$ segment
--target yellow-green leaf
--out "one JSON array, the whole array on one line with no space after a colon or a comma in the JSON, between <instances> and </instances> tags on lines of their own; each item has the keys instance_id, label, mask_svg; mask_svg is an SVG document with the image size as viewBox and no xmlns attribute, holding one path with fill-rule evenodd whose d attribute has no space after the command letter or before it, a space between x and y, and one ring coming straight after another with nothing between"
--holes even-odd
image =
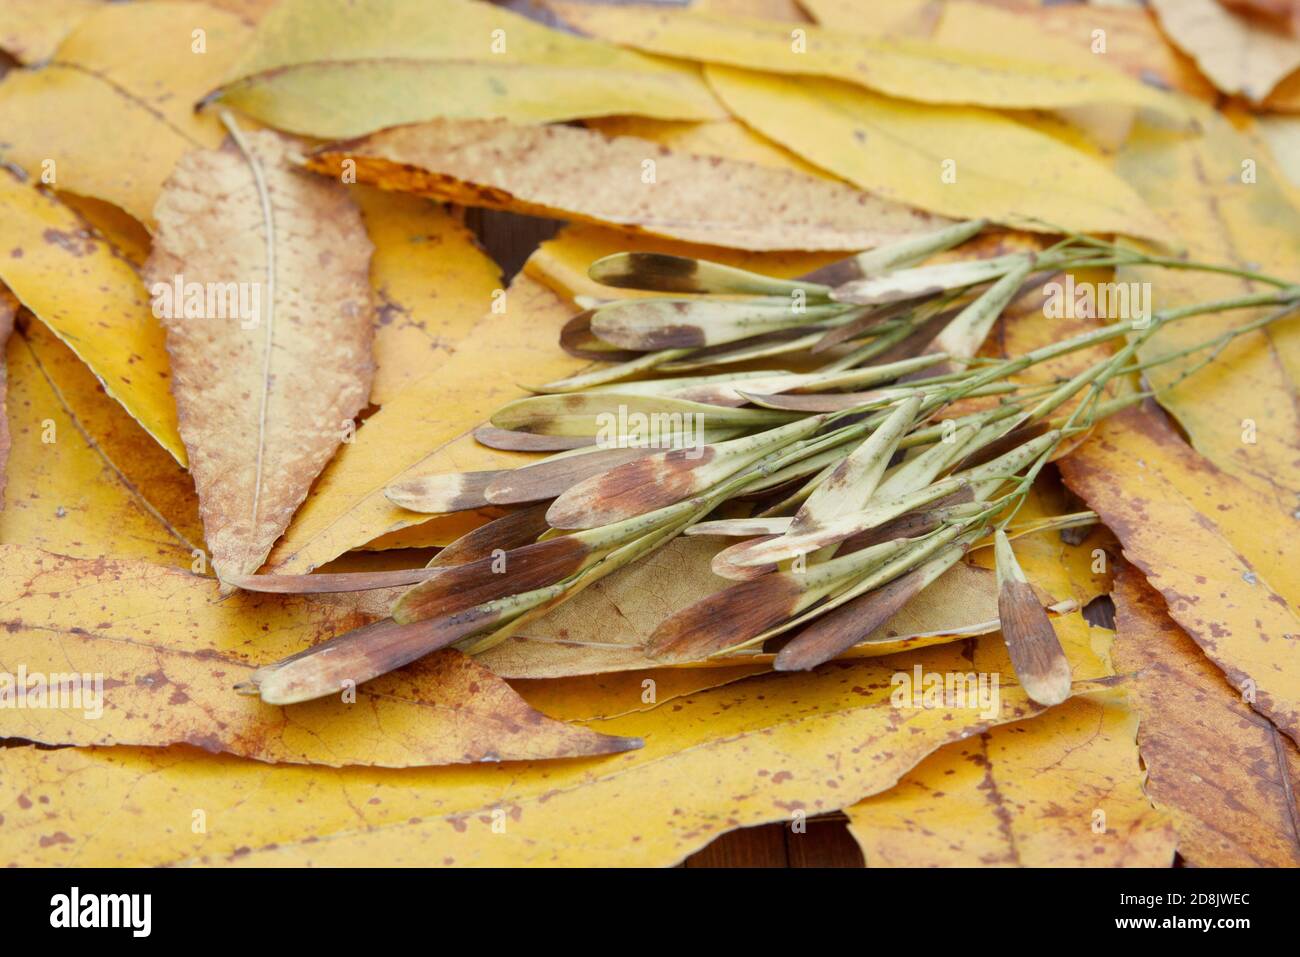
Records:
<instances>
[{"instance_id":1,"label":"yellow-green leaf","mask_svg":"<svg viewBox=\"0 0 1300 957\"><path fill-rule=\"evenodd\" d=\"M802 0L819 24L835 29L881 37L898 36L923 37L940 46L982 52L993 50L1025 60L1068 64L1090 71L1112 69L1123 71L1135 80L1157 83L1207 99L1214 98L1214 89L1192 62L1164 39L1148 10L1087 4L1014 5L1009 9L977 0L949 0L941 4L923 0L880 0L864 6L852 0Z\"/></svg>"},{"instance_id":2,"label":"yellow-green leaf","mask_svg":"<svg viewBox=\"0 0 1300 957\"><path fill-rule=\"evenodd\" d=\"M1176 117L1181 112L1168 96L1114 72L1017 59L999 53L960 49L911 38L880 39L835 30L681 10L673 11L643 7L557 2L549 3L565 20L590 35L652 53L755 70L849 81L888 96L934 104L965 104L1014 109L1050 109L1101 104L1148 108Z\"/></svg>"},{"instance_id":3,"label":"yellow-green leaf","mask_svg":"<svg viewBox=\"0 0 1300 957\"><path fill-rule=\"evenodd\" d=\"M1075 230L1161 237L1166 230L1129 186L1098 161L1006 116L976 107L931 105L892 99L840 82L815 78L796 79L712 65L705 73L720 98L741 120L820 167L878 195L956 218L987 217L1024 228L1045 228L1033 218Z\"/></svg>"},{"instance_id":4,"label":"yellow-green leaf","mask_svg":"<svg viewBox=\"0 0 1300 957\"><path fill-rule=\"evenodd\" d=\"M356 136L384 127L445 117L464 118L502 117L521 122L543 122L625 113L672 119L710 119L723 115L693 66L660 61L545 27L493 4L453 0L283 0L262 19L252 45L218 92L219 100L282 130L326 138Z\"/></svg>"}]
</instances>

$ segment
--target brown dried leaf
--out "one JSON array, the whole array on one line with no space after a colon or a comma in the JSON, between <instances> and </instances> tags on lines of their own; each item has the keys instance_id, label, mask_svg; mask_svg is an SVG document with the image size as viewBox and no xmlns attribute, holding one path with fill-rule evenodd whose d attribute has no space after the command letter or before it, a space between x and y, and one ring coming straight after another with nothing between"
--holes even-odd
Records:
<instances>
[{"instance_id":1,"label":"brown dried leaf","mask_svg":"<svg viewBox=\"0 0 1300 957\"><path fill-rule=\"evenodd\" d=\"M1237 15L1214 0L1150 0L1162 27L1175 44L1196 59L1201 69L1223 93L1243 95L1255 103L1262 102L1282 79L1300 67L1300 40L1258 21Z\"/></svg>"},{"instance_id":2,"label":"brown dried leaf","mask_svg":"<svg viewBox=\"0 0 1300 957\"><path fill-rule=\"evenodd\" d=\"M354 160L359 181L465 204L587 222L605 223L679 240L752 250L859 250L938 228L946 221L900 204L880 199L855 188L797 172L715 157L707 158L675 152L657 144L630 137L608 138L592 130L563 126L519 126L500 121L445 121L391 128L358 140L328 145L307 157L308 168L337 177L348 159Z\"/></svg>"},{"instance_id":3,"label":"brown dried leaf","mask_svg":"<svg viewBox=\"0 0 1300 957\"><path fill-rule=\"evenodd\" d=\"M1139 716L1138 744L1148 771L1146 791L1157 805L1171 815L1178 837L1178 851L1188 863L1200 867L1300 867L1300 750L1272 724L1254 712L1190 637L1168 617L1164 601L1133 567L1125 567L1117 577L1115 593L1117 638L1113 653L1117 670L1137 672L1128 690Z\"/></svg>"},{"instance_id":4,"label":"brown dried leaf","mask_svg":"<svg viewBox=\"0 0 1300 957\"><path fill-rule=\"evenodd\" d=\"M1082 497L1121 541L1125 558L1140 568L1169 604L1169 613L1241 692L1249 691L1253 707L1291 737L1300 741L1300 617L1294 603L1300 592L1300 566L1295 557L1294 519L1276 501L1220 470L1183 443L1153 405L1126 410L1098 424L1089 439L1059 464L1067 485Z\"/></svg>"},{"instance_id":5,"label":"brown dried leaf","mask_svg":"<svg viewBox=\"0 0 1300 957\"><path fill-rule=\"evenodd\" d=\"M364 405L371 386L373 319L368 273L371 245L356 207L340 187L293 172L284 162L292 144L272 132L248 134L249 157L233 144L188 154L171 173L155 211L158 227L154 251L144 270L149 282L170 287L177 283L246 284L259 308L231 318L185 318L183 311L165 319L182 437L188 451L214 568L220 573L247 574L257 570ZM266 222L252 158L261 170L269 197L275 275L270 277Z\"/></svg>"}]
</instances>

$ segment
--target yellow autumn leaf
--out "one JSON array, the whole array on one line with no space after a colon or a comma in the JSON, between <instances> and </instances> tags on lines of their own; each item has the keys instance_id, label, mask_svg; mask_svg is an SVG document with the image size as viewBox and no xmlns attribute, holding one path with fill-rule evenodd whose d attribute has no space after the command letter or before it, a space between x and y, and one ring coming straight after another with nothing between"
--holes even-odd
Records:
<instances>
[{"instance_id":1,"label":"yellow autumn leaf","mask_svg":"<svg viewBox=\"0 0 1300 957\"><path fill-rule=\"evenodd\" d=\"M194 112L193 103L216 83L247 44L248 27L236 17L197 3L155 3L106 4L76 25L49 63L31 69L10 71L0 83L0 125L4 130L4 156L41 182L117 204L143 223L151 224L154 204L162 183L179 158L191 149L218 146L224 133L216 118Z\"/></svg>"},{"instance_id":2,"label":"yellow autumn leaf","mask_svg":"<svg viewBox=\"0 0 1300 957\"><path fill-rule=\"evenodd\" d=\"M1270 274L1292 282L1300 280L1300 211L1261 143L1233 129L1223 118L1206 109L1201 114L1202 137L1184 138L1140 126L1118 158L1117 169L1168 223L1189 258ZM1300 489L1300 410L1293 399L1300 381L1300 318L1294 316L1231 342L1209 365L1175 387L1175 380L1207 354L1202 352L1156 367L1146 374L1154 386L1168 388L1158 399L1184 427L1196 449L1225 471L1293 506ZM1149 283L1153 308L1162 309L1263 291L1267 286L1213 273L1138 268L1121 268L1116 278L1123 283ZM1142 348L1141 358L1149 360L1199 344L1264 314L1263 310L1238 310L1170 324Z\"/></svg>"},{"instance_id":3,"label":"yellow autumn leaf","mask_svg":"<svg viewBox=\"0 0 1300 957\"><path fill-rule=\"evenodd\" d=\"M1300 112L1300 69L1285 78L1276 86L1263 105L1265 109L1282 113L1295 113Z\"/></svg>"},{"instance_id":4,"label":"yellow autumn leaf","mask_svg":"<svg viewBox=\"0 0 1300 957\"><path fill-rule=\"evenodd\" d=\"M1186 446L1154 409L1130 409L1099 424L1088 441L1059 463L1067 484L1087 502L1121 541L1125 558L1142 570L1151 584L1168 601L1169 613L1259 712L1294 739L1300 739L1300 690L1292 674L1300 637L1300 616L1296 610L1299 571L1288 542L1278 539L1278 529L1291 527L1294 501L1282 506L1215 467Z\"/></svg>"},{"instance_id":5,"label":"yellow autumn leaf","mask_svg":"<svg viewBox=\"0 0 1300 957\"><path fill-rule=\"evenodd\" d=\"M947 746L908 773L895 789L845 809L868 866L1170 866L1174 845L1168 818L1153 809L1144 792L1135 739L1138 718L1121 688L1110 694L1073 699L1032 721L989 729L977 738ZM1056 595L1073 594L1082 603L1109 590L1109 576L1097 573L1092 556L1101 529L1079 545L1067 545L1055 531L1038 532L1014 539L1015 556L1032 583ZM1076 679L1093 679L1115 674L1109 658L1112 633L1089 625L1079 613L1057 617L1053 623ZM1030 522L1068 511L1063 492L1046 476L1039 477L1016 522ZM1001 641L985 639L974 650L972 666L977 672L1010 673L1010 660ZM989 549L974 554L991 566Z\"/></svg>"},{"instance_id":6,"label":"yellow autumn leaf","mask_svg":"<svg viewBox=\"0 0 1300 957\"><path fill-rule=\"evenodd\" d=\"M139 271L148 259L152 243L152 236L142 223L119 206L107 201L71 192L56 191L55 195L63 205L71 209L79 216L122 257Z\"/></svg>"},{"instance_id":7,"label":"yellow autumn leaf","mask_svg":"<svg viewBox=\"0 0 1300 957\"><path fill-rule=\"evenodd\" d=\"M0 735L54 744L92 745L184 743L270 762L394 767L603 754L638 746L638 742L555 722L535 711L489 671L457 652L432 656L404 671L293 709L268 706L231 690L261 666L364 621L346 602L316 602L297 596L241 595L218 602L216 582L146 563L108 559L76 560L20 546L0 547L7 671L0 679ZM48 698L32 698L39 687Z\"/></svg>"},{"instance_id":8,"label":"yellow autumn leaf","mask_svg":"<svg viewBox=\"0 0 1300 957\"><path fill-rule=\"evenodd\" d=\"M1169 813L1177 833L1179 854L1194 867L1300 867L1300 839L1295 830L1295 795L1300 792L1300 749L1274 726L1256 714L1188 636L1167 616L1164 600L1130 567L1119 574L1115 591L1117 639L1114 655L1117 669L1136 674L1128 689L1139 717L1138 742L1149 776L1145 789L1157 806Z\"/></svg>"},{"instance_id":9,"label":"yellow autumn leaf","mask_svg":"<svg viewBox=\"0 0 1300 957\"><path fill-rule=\"evenodd\" d=\"M1300 117L1284 116L1261 116L1257 121L1257 133L1269 146L1276 161L1293 188L1300 189Z\"/></svg>"},{"instance_id":10,"label":"yellow autumn leaf","mask_svg":"<svg viewBox=\"0 0 1300 957\"><path fill-rule=\"evenodd\" d=\"M148 294L134 269L106 242L94 235L74 213L34 187L17 181L13 174L0 174L0 246L10 251L0 259L0 280L92 369L110 394L183 465L187 461L177 428L176 408L170 390L170 375L162 327L153 314Z\"/></svg>"},{"instance_id":11,"label":"yellow autumn leaf","mask_svg":"<svg viewBox=\"0 0 1300 957\"><path fill-rule=\"evenodd\" d=\"M438 121L400 127L314 151L305 159L308 168L334 177L350 167L362 182L460 203L541 216L607 224L685 241L754 250L862 250L942 227L946 223L913 208L882 200L847 185L767 166L676 153L649 142L627 137L608 139L596 131L567 126L520 126L497 121Z\"/></svg>"},{"instance_id":12,"label":"yellow autumn leaf","mask_svg":"<svg viewBox=\"0 0 1300 957\"><path fill-rule=\"evenodd\" d=\"M1170 498L1212 519L1236 552L1293 605L1300 604L1300 566L1292 560L1293 543L1276 532L1293 518L1288 502L1244 483L1238 478L1209 464L1180 438L1157 409L1149 407L1140 412L1127 412L1098 427L1095 437L1061 462L1062 474L1072 488L1084 473L1100 464L1117 463L1125 453L1135 453L1131 463L1116 471L1111 480L1124 486L1150 467L1175 495ZM1145 456L1136 452L1146 447Z\"/></svg>"},{"instance_id":13,"label":"yellow autumn leaf","mask_svg":"<svg viewBox=\"0 0 1300 957\"><path fill-rule=\"evenodd\" d=\"M629 112L668 119L709 119L723 114L692 66L660 61L545 27L493 4L457 0L282 0L262 19L251 46L213 96L273 127L323 138L358 136L384 127L445 117L466 118L502 117L521 122L546 122Z\"/></svg>"},{"instance_id":14,"label":"yellow autumn leaf","mask_svg":"<svg viewBox=\"0 0 1300 957\"><path fill-rule=\"evenodd\" d=\"M747 17L785 22L808 23L809 19L799 0L696 0L692 5L694 9L720 15Z\"/></svg>"},{"instance_id":15,"label":"yellow autumn leaf","mask_svg":"<svg viewBox=\"0 0 1300 957\"><path fill-rule=\"evenodd\" d=\"M1169 47L1146 10L1099 9L1094 6L1016 6L1000 10L997 5L960 0L944 3L913 2L887 3L859 11L844 0L815 0L811 8L819 24L876 37L922 37L942 47L980 54L992 49L1025 61L1051 65L1066 64L1086 71L1121 72L1156 89L1181 89L1212 100L1216 93L1186 57ZM1064 140L1067 144L1092 153L1113 152L1127 138L1136 110L1107 104L1067 107L1050 112L1015 111L1016 120Z\"/></svg>"},{"instance_id":16,"label":"yellow autumn leaf","mask_svg":"<svg viewBox=\"0 0 1300 957\"><path fill-rule=\"evenodd\" d=\"M23 64L45 61L54 53L59 44L77 22L103 5L104 0L9 0L0 9L0 48Z\"/></svg>"},{"instance_id":17,"label":"yellow autumn leaf","mask_svg":"<svg viewBox=\"0 0 1300 957\"><path fill-rule=\"evenodd\" d=\"M801 0L801 6L806 9L817 24L836 30L865 34L880 37L908 37L916 39L930 39L947 8L955 0L877 0L864 8L850 0Z\"/></svg>"},{"instance_id":18,"label":"yellow autumn leaf","mask_svg":"<svg viewBox=\"0 0 1300 957\"><path fill-rule=\"evenodd\" d=\"M32 320L14 335L9 345L11 457L8 470L14 492L0 515L0 543L36 546L57 553L88 559L107 555L127 559L142 559L177 568L190 568L203 541L193 483L188 474L124 410L104 393L103 387L71 351L40 323Z\"/></svg>"},{"instance_id":19,"label":"yellow autumn leaf","mask_svg":"<svg viewBox=\"0 0 1300 957\"><path fill-rule=\"evenodd\" d=\"M705 70L712 88L739 119L813 163L876 195L956 218L986 217L1023 228L1045 228L1028 220L1036 219L1077 230L1161 237L1166 230L1129 186L1096 160L1010 118L978 107L931 105L892 99L840 82L815 78L795 79L711 65Z\"/></svg>"},{"instance_id":20,"label":"yellow autumn leaf","mask_svg":"<svg viewBox=\"0 0 1300 957\"><path fill-rule=\"evenodd\" d=\"M376 297L376 326L373 349L376 368L370 394L371 403L381 405L445 362L482 314L490 307L493 293L503 285L499 269L461 222L447 209L424 199L357 186L349 192L359 206L369 239L375 246L370 265L370 281Z\"/></svg>"},{"instance_id":21,"label":"yellow autumn leaf","mask_svg":"<svg viewBox=\"0 0 1300 957\"><path fill-rule=\"evenodd\" d=\"M973 105L1017 109L1049 109L1105 104L1153 109L1171 117L1182 111L1165 95L1111 71L1083 69L1074 64L1045 64L981 50L958 49L908 37L885 40L812 26L807 27L686 10L549 1L547 5L557 11L563 19L589 35L656 54L755 70L849 81L885 95L924 103Z\"/></svg>"},{"instance_id":22,"label":"yellow autumn leaf","mask_svg":"<svg viewBox=\"0 0 1300 957\"><path fill-rule=\"evenodd\" d=\"M271 9L276 5L277 0L202 0L206 5L220 9L236 15L249 24L255 24Z\"/></svg>"},{"instance_id":23,"label":"yellow autumn leaf","mask_svg":"<svg viewBox=\"0 0 1300 957\"><path fill-rule=\"evenodd\" d=\"M913 770L892 790L846 809L850 831L861 847L867 867L1063 867L1167 867L1172 865L1175 840L1168 818L1152 808L1144 792L1134 741L1138 718L1121 692L1070 701L1033 720L995 729L970 740L944 748Z\"/></svg>"},{"instance_id":24,"label":"yellow autumn leaf","mask_svg":"<svg viewBox=\"0 0 1300 957\"><path fill-rule=\"evenodd\" d=\"M884 659L839 664L818 672L754 678L677 700L670 706L590 724L601 733L644 737L644 749L598 760L390 771L373 768L274 768L177 749L9 749L0 754L0 802L7 808L0 852L29 863L292 865L382 860L389 865L672 865L722 833L740 827L830 811L887 788L920 759L943 744L1041 711L1016 686L1004 682L999 707L984 713L968 707L894 708L889 683L898 663ZM968 670L957 646L925 649L914 659L931 671ZM189 825L196 806L223 825L198 833ZM1076 693L1095 693L1105 686L1081 681ZM289 810L306 789L312 803Z\"/></svg>"},{"instance_id":25,"label":"yellow autumn leaf","mask_svg":"<svg viewBox=\"0 0 1300 957\"><path fill-rule=\"evenodd\" d=\"M650 710L682 697L735 682L771 670L767 664L709 668L664 668L545 679L512 679L509 684L532 706L543 713L570 721L584 721L613 718Z\"/></svg>"},{"instance_id":26,"label":"yellow autumn leaf","mask_svg":"<svg viewBox=\"0 0 1300 957\"><path fill-rule=\"evenodd\" d=\"M995 50L1024 60L1068 64L1089 70L1118 69L1138 81L1158 84L1212 100L1215 91L1189 59L1166 42L1148 11L1090 4L1068 5L1011 4L1009 9L975 0L952 0L939 4L926 0L908 0L861 5L851 0L803 0L817 23L835 29L877 36L921 36L940 46L978 52Z\"/></svg>"},{"instance_id":27,"label":"yellow autumn leaf","mask_svg":"<svg viewBox=\"0 0 1300 957\"><path fill-rule=\"evenodd\" d=\"M371 261L370 280L378 302L373 350L376 367L369 400L378 406L443 361L491 302L492 293L502 286L500 270L457 216L442 206L423 199L357 186L349 191L360 208L367 232L375 248ZM139 222L112 204L74 194L61 194L59 198L109 239L113 246L138 268L143 266L149 255L150 238Z\"/></svg>"}]
</instances>

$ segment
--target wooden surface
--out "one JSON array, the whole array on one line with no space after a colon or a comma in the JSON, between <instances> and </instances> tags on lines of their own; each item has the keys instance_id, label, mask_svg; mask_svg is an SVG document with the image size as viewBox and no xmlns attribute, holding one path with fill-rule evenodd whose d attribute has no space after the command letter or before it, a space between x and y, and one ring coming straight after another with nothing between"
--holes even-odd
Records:
<instances>
[{"instance_id":1,"label":"wooden surface","mask_svg":"<svg viewBox=\"0 0 1300 957\"><path fill-rule=\"evenodd\" d=\"M687 859L685 867L783 867L800 868L823 867L863 867L863 856L847 829L844 819L840 817L809 820L803 833L795 833L789 824L775 824L737 830L720 837L704 849Z\"/></svg>"},{"instance_id":2,"label":"wooden surface","mask_svg":"<svg viewBox=\"0 0 1300 957\"><path fill-rule=\"evenodd\" d=\"M737 830L726 834L686 860L685 867L772 867L785 868L842 867L864 867L863 855L848 831L842 815L832 818L809 820L803 833L795 833L789 824L774 824Z\"/></svg>"}]
</instances>

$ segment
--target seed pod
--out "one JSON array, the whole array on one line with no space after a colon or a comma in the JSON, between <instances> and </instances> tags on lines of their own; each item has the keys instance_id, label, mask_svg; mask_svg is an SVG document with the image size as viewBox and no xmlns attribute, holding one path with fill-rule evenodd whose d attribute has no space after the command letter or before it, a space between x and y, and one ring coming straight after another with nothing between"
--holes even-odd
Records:
<instances>
[{"instance_id":1,"label":"seed pod","mask_svg":"<svg viewBox=\"0 0 1300 957\"><path fill-rule=\"evenodd\" d=\"M999 529L995 536L995 556L998 587L998 606L1002 632L1016 675L1030 698L1044 706L1056 705L1070 696L1071 668L1049 619L1018 563L1005 532Z\"/></svg>"},{"instance_id":2,"label":"seed pod","mask_svg":"<svg viewBox=\"0 0 1300 957\"><path fill-rule=\"evenodd\" d=\"M855 280L879 276L899 267L921 261L931 255L956 247L979 233L989 223L984 218L957 223L934 232L913 237L856 255L808 274L804 279L824 283L833 287Z\"/></svg>"},{"instance_id":3,"label":"seed pod","mask_svg":"<svg viewBox=\"0 0 1300 957\"><path fill-rule=\"evenodd\" d=\"M467 533L441 550L429 563L430 569L463 564L489 556L498 551L508 551L531 543L550 528L545 519L546 504L538 504L514 510Z\"/></svg>"},{"instance_id":4,"label":"seed pod","mask_svg":"<svg viewBox=\"0 0 1300 957\"><path fill-rule=\"evenodd\" d=\"M966 549L954 545L923 565L883 586L860 596L817 619L781 649L774 662L774 669L780 671L808 670L837 656L862 641L887 622L918 594L959 561Z\"/></svg>"},{"instance_id":5,"label":"seed pod","mask_svg":"<svg viewBox=\"0 0 1300 957\"><path fill-rule=\"evenodd\" d=\"M906 540L887 543L798 572L783 572L736 584L707 597L672 616L661 624L648 640L645 649L647 656L663 663L680 663L699 660L736 648L825 598L854 576L888 561L907 547Z\"/></svg>"},{"instance_id":6,"label":"seed pod","mask_svg":"<svg viewBox=\"0 0 1300 957\"><path fill-rule=\"evenodd\" d=\"M963 288L997 279L1023 262L1024 254L1012 254L993 258L952 262L936 265L895 271L878 277L857 280L836 288L830 297L837 302L869 305L880 304Z\"/></svg>"},{"instance_id":7,"label":"seed pod","mask_svg":"<svg viewBox=\"0 0 1300 957\"><path fill-rule=\"evenodd\" d=\"M967 358L975 355L987 336L993 324L1019 290L1032 267L1033 256L1024 256L1021 261L1013 266L981 295L950 321L932 343L932 348L957 356Z\"/></svg>"},{"instance_id":8,"label":"seed pod","mask_svg":"<svg viewBox=\"0 0 1300 957\"><path fill-rule=\"evenodd\" d=\"M562 591L558 585L553 587L470 608L453 615L405 624L386 619L343 634L254 672L249 681L235 688L244 693L258 693L266 703L291 704L335 694L345 687L354 687L467 637L504 623Z\"/></svg>"},{"instance_id":9,"label":"seed pod","mask_svg":"<svg viewBox=\"0 0 1300 957\"><path fill-rule=\"evenodd\" d=\"M822 527L830 520L845 512L861 510L871 497L897 448L902 435L912 427L921 404L921 397L914 395L902 401L876 430L840 463L830 477L815 490L794 516L787 534L805 533Z\"/></svg>"},{"instance_id":10,"label":"seed pod","mask_svg":"<svg viewBox=\"0 0 1300 957\"><path fill-rule=\"evenodd\" d=\"M663 292L769 296L786 295L798 290L810 296L824 297L830 289L818 282L782 280L709 261L658 253L616 253L597 260L588 268L588 276L594 281L611 287Z\"/></svg>"},{"instance_id":11,"label":"seed pod","mask_svg":"<svg viewBox=\"0 0 1300 957\"><path fill-rule=\"evenodd\" d=\"M591 528L644 513L688 498L707 489L755 462L772 451L813 433L825 423L825 417L813 417L751 436L694 448L657 453L617 467L580 482L559 496L548 511L548 519L555 528Z\"/></svg>"},{"instance_id":12,"label":"seed pod","mask_svg":"<svg viewBox=\"0 0 1300 957\"><path fill-rule=\"evenodd\" d=\"M573 393L539 395L510 402L493 414L491 421L497 428L563 436L597 436L605 444L620 433L623 425L634 418L648 422L684 423L663 431L680 431L694 423L711 428L764 428L789 422L797 418L796 414L752 409L734 409L660 396L601 392Z\"/></svg>"},{"instance_id":13,"label":"seed pod","mask_svg":"<svg viewBox=\"0 0 1300 957\"><path fill-rule=\"evenodd\" d=\"M757 335L810 324L846 314L855 307L828 303L796 309L790 297L742 301L723 301L664 299L636 299L613 302L594 310L590 330L601 340L617 348L643 351L706 347L732 343Z\"/></svg>"}]
</instances>

